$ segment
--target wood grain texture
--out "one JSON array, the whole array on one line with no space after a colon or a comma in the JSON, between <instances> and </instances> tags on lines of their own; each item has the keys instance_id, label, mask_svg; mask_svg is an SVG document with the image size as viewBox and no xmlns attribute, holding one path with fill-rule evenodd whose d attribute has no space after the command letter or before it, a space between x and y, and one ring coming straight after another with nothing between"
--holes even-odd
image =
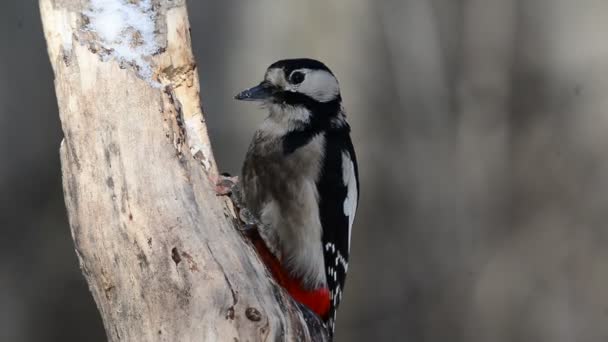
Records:
<instances>
[{"instance_id":1,"label":"wood grain texture","mask_svg":"<svg viewBox=\"0 0 608 342\"><path fill-rule=\"evenodd\" d=\"M251 247L235 228L235 212L226 197L216 197L211 180L217 172L200 104L198 75L190 44L190 31L185 1L154 0L156 35L159 51L145 58L155 72L151 81L138 77L137 65L107 57L95 34L86 30L89 1L63 0L39 0L50 59L55 75L55 85L60 116L65 137L60 148L65 199L72 233L81 268L102 316L108 339L114 341L275 341L326 340L325 333L317 318L303 311L271 280Z\"/></svg>"}]
</instances>

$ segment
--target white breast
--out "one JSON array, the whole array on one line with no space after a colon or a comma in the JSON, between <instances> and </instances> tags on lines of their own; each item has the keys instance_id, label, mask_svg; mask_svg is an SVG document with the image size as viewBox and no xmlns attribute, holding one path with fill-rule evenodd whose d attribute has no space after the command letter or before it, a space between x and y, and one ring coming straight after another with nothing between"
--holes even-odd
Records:
<instances>
[{"instance_id":1,"label":"white breast","mask_svg":"<svg viewBox=\"0 0 608 342\"><path fill-rule=\"evenodd\" d=\"M323 134L319 134L308 143L280 161L282 172L288 172L291 176L276 180L279 182L284 181L289 183L281 194L265 203L261 211L261 221L271 227L278 241L277 245L280 250L279 258L286 265L288 270L303 280L305 288L318 288L326 285L326 276L324 268L323 247L320 242L322 238L322 228L319 212L317 188L316 184L320 171L324 153L325 138Z\"/></svg>"}]
</instances>

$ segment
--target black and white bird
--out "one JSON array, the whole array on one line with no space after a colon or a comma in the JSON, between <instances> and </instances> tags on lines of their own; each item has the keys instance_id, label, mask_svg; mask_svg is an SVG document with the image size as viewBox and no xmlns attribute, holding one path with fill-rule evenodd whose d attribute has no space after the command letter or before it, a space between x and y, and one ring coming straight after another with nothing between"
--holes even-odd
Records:
<instances>
[{"instance_id":1,"label":"black and white bird","mask_svg":"<svg viewBox=\"0 0 608 342\"><path fill-rule=\"evenodd\" d=\"M277 280L296 300L312 309L327 323L333 335L336 310L342 298L348 266L352 229L359 196L358 167L337 79L327 66L314 59L288 59L276 62L268 68L261 84L237 94L236 100L259 101L270 112L254 135L242 169L241 188L244 205L263 225L259 232L265 245L259 252Z\"/></svg>"}]
</instances>

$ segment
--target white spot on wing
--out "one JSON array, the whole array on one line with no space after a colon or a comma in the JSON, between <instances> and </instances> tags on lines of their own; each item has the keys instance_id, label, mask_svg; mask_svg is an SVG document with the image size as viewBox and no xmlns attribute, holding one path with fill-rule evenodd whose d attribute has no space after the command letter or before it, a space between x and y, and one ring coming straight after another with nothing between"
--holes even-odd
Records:
<instances>
[{"instance_id":1,"label":"white spot on wing","mask_svg":"<svg viewBox=\"0 0 608 342\"><path fill-rule=\"evenodd\" d=\"M347 263L345 258L343 257L339 251L337 252L336 261L336 265L337 267L338 263L344 268L345 274L348 270L348 263Z\"/></svg>"},{"instance_id":2,"label":"white spot on wing","mask_svg":"<svg viewBox=\"0 0 608 342\"><path fill-rule=\"evenodd\" d=\"M353 162L348 153L344 152L342 156L342 161L343 177L344 183L347 188L347 196L345 199L343 208L345 216L347 216L349 221L348 248L350 253L350 244L353 224L356 211L357 207L357 187L355 171Z\"/></svg>"}]
</instances>

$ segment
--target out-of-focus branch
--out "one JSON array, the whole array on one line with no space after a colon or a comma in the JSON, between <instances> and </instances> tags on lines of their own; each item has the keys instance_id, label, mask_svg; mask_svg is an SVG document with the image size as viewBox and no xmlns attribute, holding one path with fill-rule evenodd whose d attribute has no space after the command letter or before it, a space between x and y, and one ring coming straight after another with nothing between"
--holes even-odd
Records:
<instances>
[{"instance_id":1,"label":"out-of-focus branch","mask_svg":"<svg viewBox=\"0 0 608 342\"><path fill-rule=\"evenodd\" d=\"M55 85L64 136L61 153L65 199L75 246L82 269L101 314L109 340L182 341L229 341L326 340L325 330L316 316L307 315L270 279L253 251L236 230L234 211L227 200L216 196L211 180L218 175L200 105L198 76L190 44L190 29L184 0L39 0L51 64L55 74Z\"/></svg>"}]
</instances>

